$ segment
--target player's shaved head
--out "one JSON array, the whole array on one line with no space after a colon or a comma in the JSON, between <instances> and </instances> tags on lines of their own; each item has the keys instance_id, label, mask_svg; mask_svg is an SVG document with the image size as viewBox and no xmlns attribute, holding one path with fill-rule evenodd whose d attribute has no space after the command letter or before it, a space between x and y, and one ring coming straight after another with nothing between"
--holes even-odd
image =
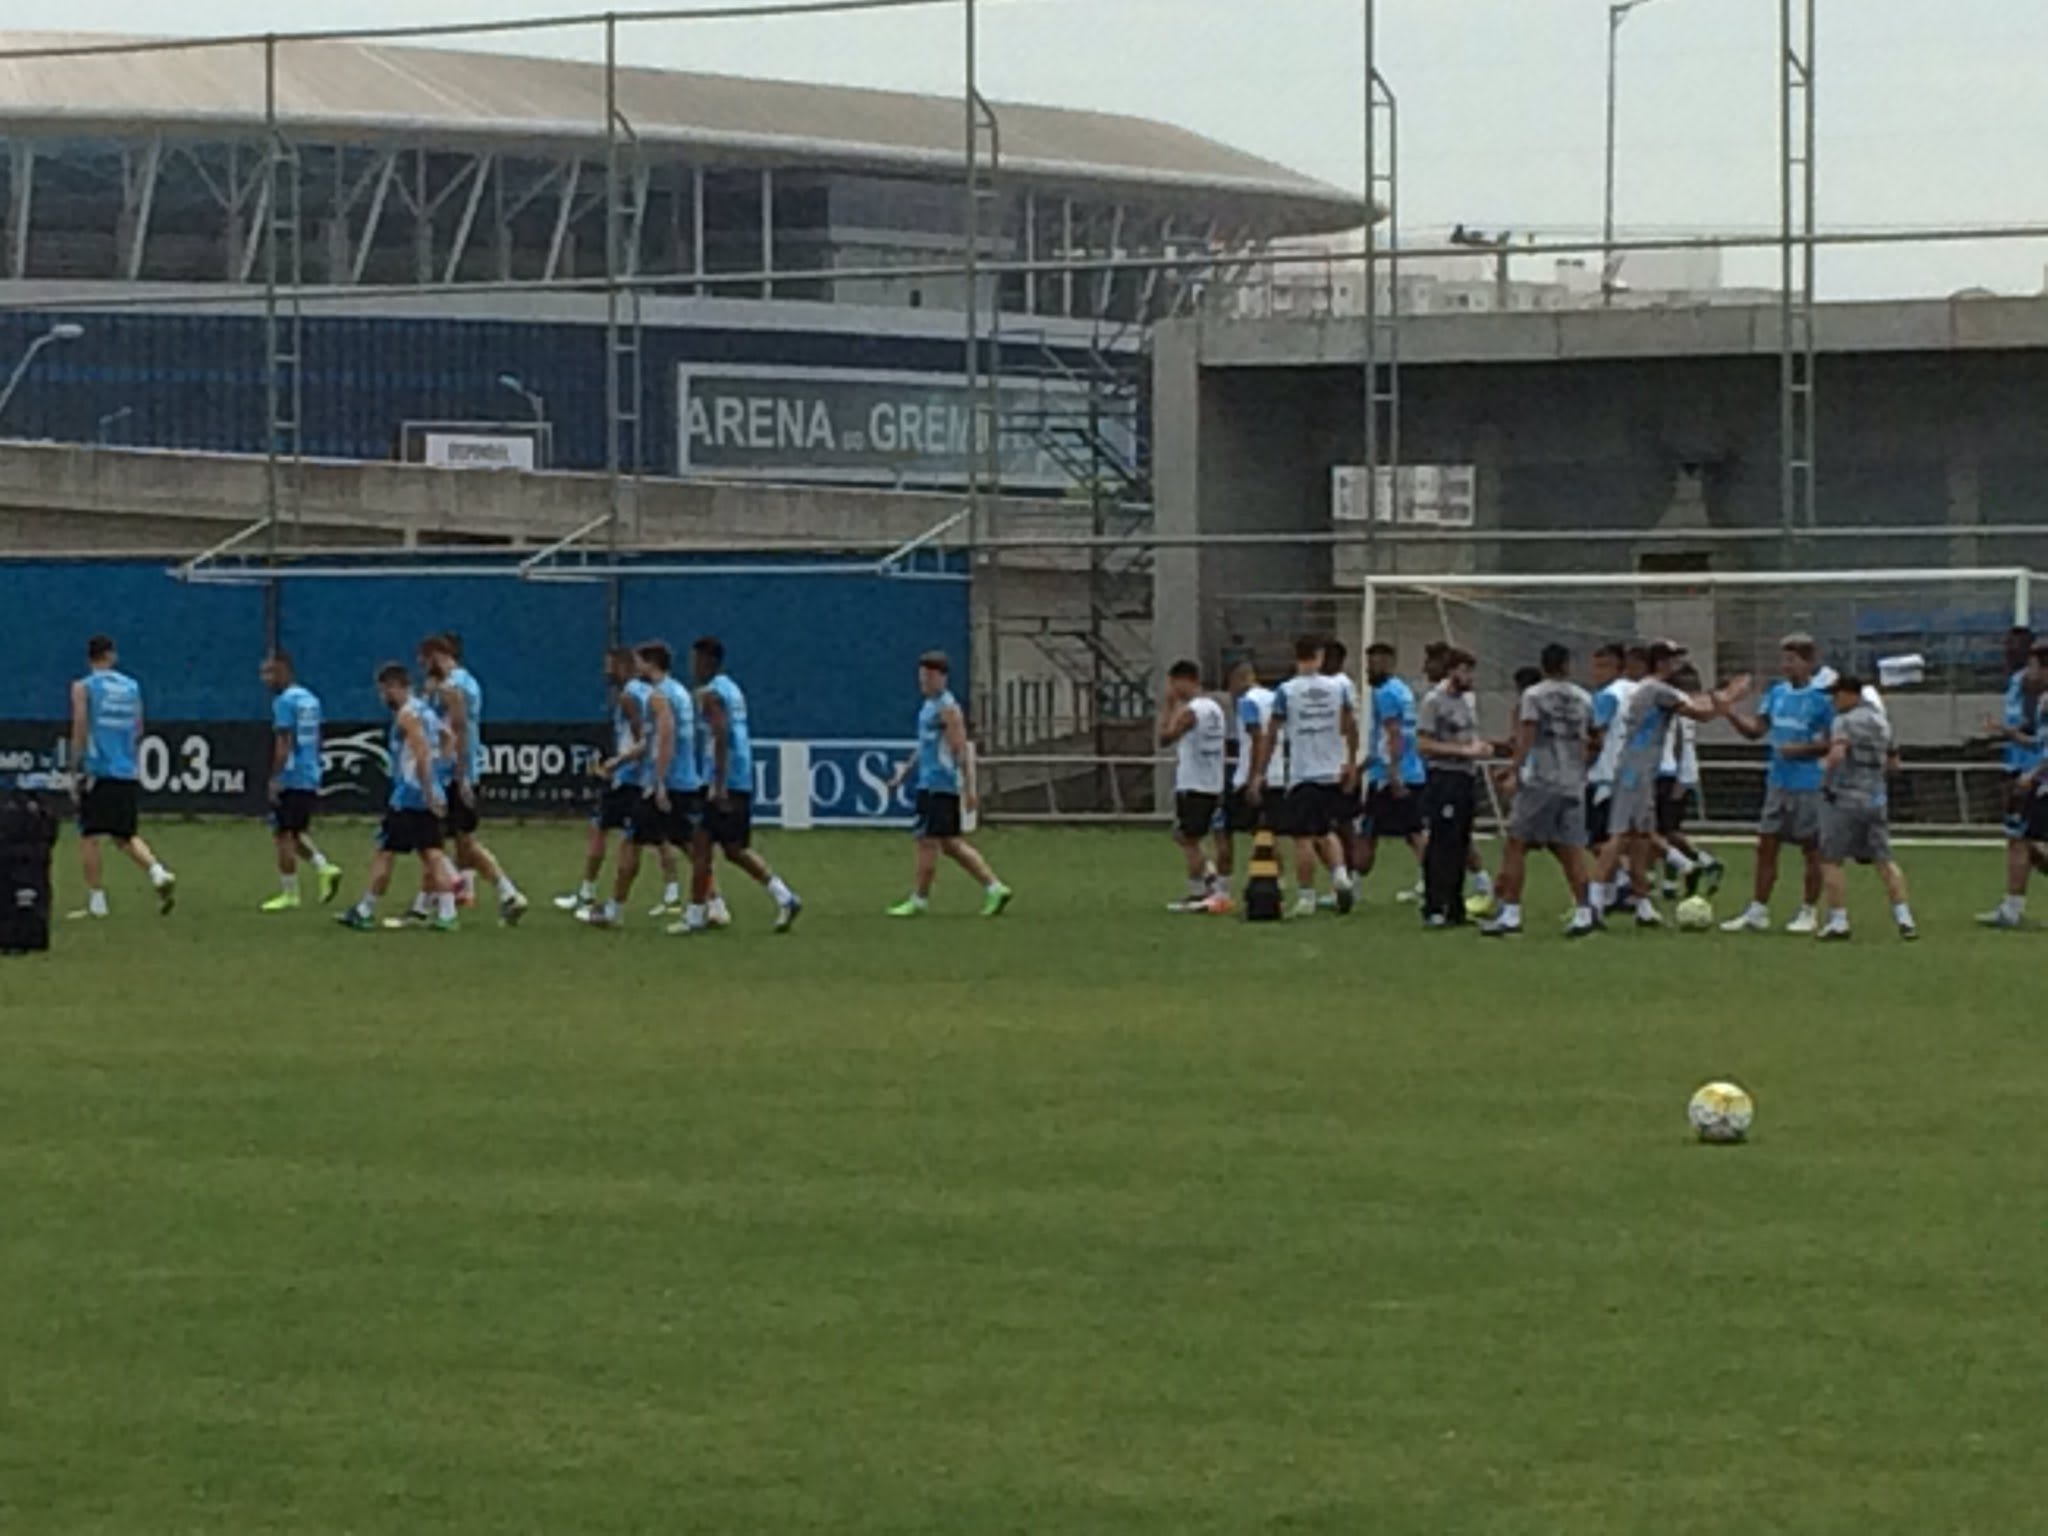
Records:
<instances>
[{"instance_id":1,"label":"player's shaved head","mask_svg":"<svg viewBox=\"0 0 2048 1536\"><path fill-rule=\"evenodd\" d=\"M87 642L86 651L88 660L95 663L108 660L116 654L116 644L112 637L103 633L93 635Z\"/></svg>"},{"instance_id":2,"label":"player's shaved head","mask_svg":"<svg viewBox=\"0 0 2048 1536\"><path fill-rule=\"evenodd\" d=\"M636 658L643 665L665 674L671 671L673 666L673 652L664 642L652 641L639 645L635 651Z\"/></svg>"}]
</instances>

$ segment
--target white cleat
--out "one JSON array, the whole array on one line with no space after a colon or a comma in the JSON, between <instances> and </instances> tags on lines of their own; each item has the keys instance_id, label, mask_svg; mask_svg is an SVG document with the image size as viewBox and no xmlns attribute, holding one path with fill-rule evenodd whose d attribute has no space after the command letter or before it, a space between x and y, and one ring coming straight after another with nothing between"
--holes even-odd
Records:
<instances>
[{"instance_id":1,"label":"white cleat","mask_svg":"<svg viewBox=\"0 0 2048 1536\"><path fill-rule=\"evenodd\" d=\"M682 908L679 904L674 905L663 902L659 902L650 908L647 914L650 920L657 920L681 914Z\"/></svg>"},{"instance_id":2,"label":"white cleat","mask_svg":"<svg viewBox=\"0 0 2048 1536\"><path fill-rule=\"evenodd\" d=\"M1769 931L1770 924L1767 915L1746 912L1730 920L1723 922L1720 926L1721 932L1735 934L1748 932L1755 933L1764 933Z\"/></svg>"},{"instance_id":3,"label":"white cleat","mask_svg":"<svg viewBox=\"0 0 2048 1536\"><path fill-rule=\"evenodd\" d=\"M580 894L571 893L557 896L553 900L553 907L566 914L572 914L588 904Z\"/></svg>"},{"instance_id":4,"label":"white cleat","mask_svg":"<svg viewBox=\"0 0 2048 1536\"><path fill-rule=\"evenodd\" d=\"M1818 916L1812 909L1802 909L1792 920L1787 923L1784 931L1789 935L1807 936L1814 935L1820 931L1820 924Z\"/></svg>"},{"instance_id":5,"label":"white cleat","mask_svg":"<svg viewBox=\"0 0 2048 1536\"><path fill-rule=\"evenodd\" d=\"M602 907L592 906L579 909L576 914L576 919L589 927L607 929L622 927L621 918L607 913Z\"/></svg>"},{"instance_id":6,"label":"white cleat","mask_svg":"<svg viewBox=\"0 0 2048 1536\"><path fill-rule=\"evenodd\" d=\"M2024 923L2024 919L2011 913L2002 907L1979 915L1975 918L1979 925L1991 929L2011 931L2020 929Z\"/></svg>"}]
</instances>

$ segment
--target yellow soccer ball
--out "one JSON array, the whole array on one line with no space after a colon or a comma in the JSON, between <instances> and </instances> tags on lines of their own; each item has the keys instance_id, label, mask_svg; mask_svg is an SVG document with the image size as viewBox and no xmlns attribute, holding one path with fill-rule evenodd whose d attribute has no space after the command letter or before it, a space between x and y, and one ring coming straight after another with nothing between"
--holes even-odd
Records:
<instances>
[{"instance_id":1,"label":"yellow soccer ball","mask_svg":"<svg viewBox=\"0 0 2048 1536\"><path fill-rule=\"evenodd\" d=\"M1702 1087L1691 1097L1688 1113L1690 1122L1701 1141L1712 1144L1737 1144L1745 1140L1754 1122L1755 1106L1750 1094L1739 1085L1724 1081L1710 1083Z\"/></svg>"}]
</instances>

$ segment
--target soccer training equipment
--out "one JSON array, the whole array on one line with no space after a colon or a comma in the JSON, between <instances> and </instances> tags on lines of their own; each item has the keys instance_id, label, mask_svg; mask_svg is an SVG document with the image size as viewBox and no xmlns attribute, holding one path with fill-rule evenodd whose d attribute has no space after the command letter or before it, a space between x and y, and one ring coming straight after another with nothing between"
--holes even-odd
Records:
<instances>
[{"instance_id":1,"label":"soccer training equipment","mask_svg":"<svg viewBox=\"0 0 2048 1536\"><path fill-rule=\"evenodd\" d=\"M1676 925L1682 932L1707 932L1715 926L1715 915L1712 903L1703 896L1693 896L1680 903L1676 911Z\"/></svg>"},{"instance_id":2,"label":"soccer training equipment","mask_svg":"<svg viewBox=\"0 0 2048 1536\"><path fill-rule=\"evenodd\" d=\"M1713 1082L1702 1087L1692 1097L1688 1110L1689 1120L1701 1141L1713 1144L1733 1144L1744 1141L1753 1123L1756 1108L1751 1097L1741 1086L1728 1082Z\"/></svg>"},{"instance_id":3,"label":"soccer training equipment","mask_svg":"<svg viewBox=\"0 0 2048 1536\"><path fill-rule=\"evenodd\" d=\"M1281 871L1275 834L1269 828L1260 828L1255 833L1244 899L1245 920L1255 922L1281 921L1284 907L1281 885Z\"/></svg>"}]
</instances>

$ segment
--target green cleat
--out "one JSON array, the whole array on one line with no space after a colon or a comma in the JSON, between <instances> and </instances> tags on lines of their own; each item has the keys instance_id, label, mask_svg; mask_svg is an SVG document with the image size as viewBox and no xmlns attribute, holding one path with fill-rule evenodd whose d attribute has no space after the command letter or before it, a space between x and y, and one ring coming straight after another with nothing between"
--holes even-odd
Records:
<instances>
[{"instance_id":1,"label":"green cleat","mask_svg":"<svg viewBox=\"0 0 2048 1536\"><path fill-rule=\"evenodd\" d=\"M892 918L904 919L917 918L926 915L927 905L914 898L909 898L886 909L886 915Z\"/></svg>"},{"instance_id":2,"label":"green cleat","mask_svg":"<svg viewBox=\"0 0 2048 1536\"><path fill-rule=\"evenodd\" d=\"M294 892L281 892L261 904L260 911L264 913L279 913L299 910L301 906L300 897Z\"/></svg>"},{"instance_id":3,"label":"green cleat","mask_svg":"<svg viewBox=\"0 0 2048 1536\"><path fill-rule=\"evenodd\" d=\"M334 920L340 925L353 931L364 932L376 931L377 924L374 918L365 916L357 908L353 906Z\"/></svg>"},{"instance_id":4,"label":"green cleat","mask_svg":"<svg viewBox=\"0 0 2048 1536\"><path fill-rule=\"evenodd\" d=\"M435 917L431 924L432 931L439 933L452 933L460 930L460 922L458 918L445 918Z\"/></svg>"},{"instance_id":5,"label":"green cleat","mask_svg":"<svg viewBox=\"0 0 2048 1536\"><path fill-rule=\"evenodd\" d=\"M343 871L339 866L330 864L319 871L322 904L327 905L332 903L340 890L344 876Z\"/></svg>"},{"instance_id":6,"label":"green cleat","mask_svg":"<svg viewBox=\"0 0 2048 1536\"><path fill-rule=\"evenodd\" d=\"M985 919L1000 916L1012 901L1014 892L1008 887L999 883L986 894L981 914Z\"/></svg>"}]
</instances>

